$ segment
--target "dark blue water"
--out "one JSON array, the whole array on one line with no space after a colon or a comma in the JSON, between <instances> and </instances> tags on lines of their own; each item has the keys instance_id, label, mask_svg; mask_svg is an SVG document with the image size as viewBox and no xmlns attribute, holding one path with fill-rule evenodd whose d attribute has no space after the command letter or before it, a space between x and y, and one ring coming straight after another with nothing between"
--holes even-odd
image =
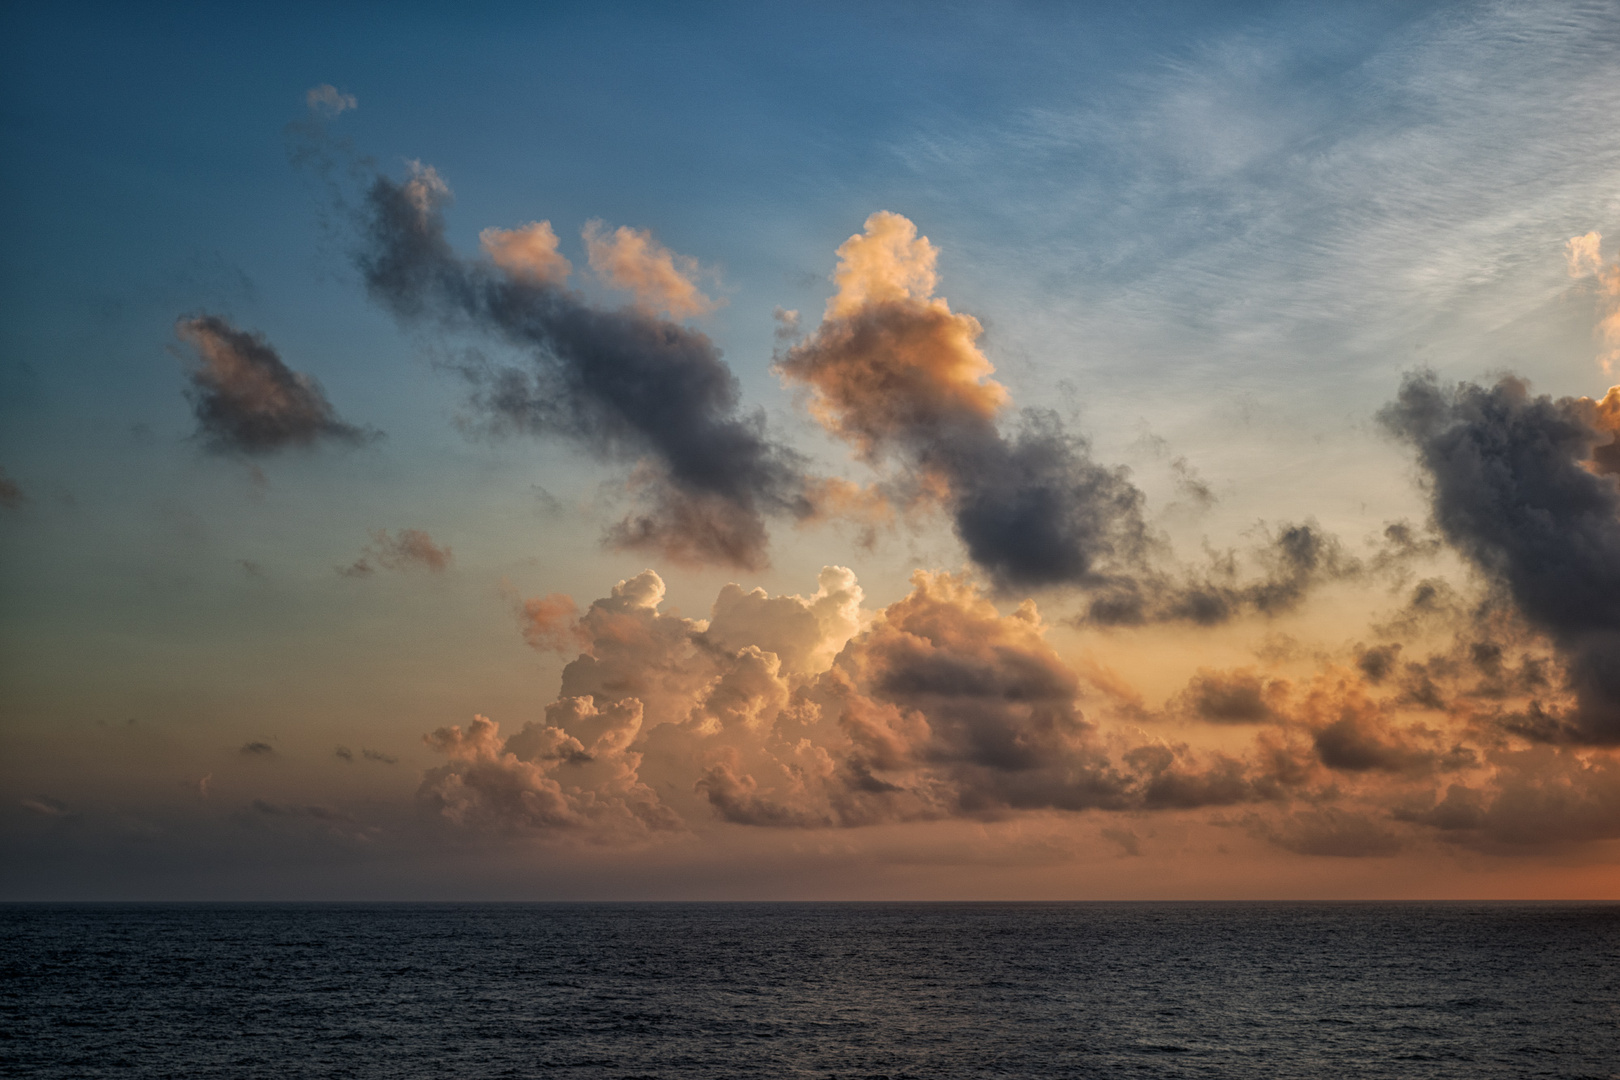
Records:
<instances>
[{"instance_id":1,"label":"dark blue water","mask_svg":"<svg viewBox=\"0 0 1620 1080\"><path fill-rule=\"evenodd\" d=\"M0 1071L6 1076L244 1078L706 1077L1612 1077L1620 1075L1620 908L1613 906L1308 905L591 905L0 906Z\"/></svg>"}]
</instances>

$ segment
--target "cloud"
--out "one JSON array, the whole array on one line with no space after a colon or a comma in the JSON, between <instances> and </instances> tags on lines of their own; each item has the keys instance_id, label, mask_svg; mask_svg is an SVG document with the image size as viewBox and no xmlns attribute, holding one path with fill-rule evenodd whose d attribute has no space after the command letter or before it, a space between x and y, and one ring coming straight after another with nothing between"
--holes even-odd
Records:
<instances>
[{"instance_id":1,"label":"cloud","mask_svg":"<svg viewBox=\"0 0 1620 1080\"><path fill-rule=\"evenodd\" d=\"M443 211L450 189L430 167L414 164L404 183L377 175L366 192L360 267L371 296L403 320L483 332L526 354L520 364L473 364L462 370L474 387L474 406L499 430L562 435L604 458L639 460L634 487L644 506L609 531L607 539L617 546L648 549L685 561L758 568L766 563L766 516L807 517L814 509L805 496L800 457L767 435L763 413L743 411L738 382L707 335L639 310L604 310L509 258L507 267L458 257L446 240Z\"/></svg>"},{"instance_id":2,"label":"cloud","mask_svg":"<svg viewBox=\"0 0 1620 1080\"><path fill-rule=\"evenodd\" d=\"M1331 808L1301 810L1285 818L1280 824L1262 823L1255 830L1276 845L1298 854L1347 858L1386 857L1399 853L1404 846L1400 837L1387 826L1363 814Z\"/></svg>"},{"instance_id":3,"label":"cloud","mask_svg":"<svg viewBox=\"0 0 1620 1080\"><path fill-rule=\"evenodd\" d=\"M359 429L340 420L318 384L310 376L290 370L262 334L240 331L218 316L202 315L177 320L175 334L194 348L198 362L188 374L192 387L186 392L198 422L198 436L212 452L256 455L328 441L354 445L376 438L377 432Z\"/></svg>"},{"instance_id":4,"label":"cloud","mask_svg":"<svg viewBox=\"0 0 1620 1080\"><path fill-rule=\"evenodd\" d=\"M1128 575L1117 575L1097 589L1081 621L1102 625L1138 625L1155 622L1187 622L1204 626L1220 625L1247 613L1273 617L1296 609L1317 585L1355 577L1364 571L1361 562L1345 553L1339 541L1312 522L1284 525L1245 554L1258 575L1241 565L1235 551L1214 555L1202 571L1184 567L1171 572L1145 568Z\"/></svg>"},{"instance_id":5,"label":"cloud","mask_svg":"<svg viewBox=\"0 0 1620 1080\"><path fill-rule=\"evenodd\" d=\"M464 732L459 726L440 729L425 738L427 744L452 760L425 775L420 796L452 822L531 830L568 829L590 824L621 834L680 829L681 822L636 775L642 755L628 749L642 726L642 705L633 699L598 709L591 697L563 699L547 708L545 724L529 723L509 739L501 740L496 723L478 715Z\"/></svg>"},{"instance_id":6,"label":"cloud","mask_svg":"<svg viewBox=\"0 0 1620 1080\"><path fill-rule=\"evenodd\" d=\"M1448 785L1445 795L1428 808L1401 810L1400 818L1436 829L1443 838L1471 847L1502 853L1567 849L1580 844L1620 838L1620 763L1608 756L1579 752L1567 747L1540 746L1521 750L1498 749L1489 754L1495 769L1485 781L1472 785L1460 782Z\"/></svg>"},{"instance_id":7,"label":"cloud","mask_svg":"<svg viewBox=\"0 0 1620 1080\"><path fill-rule=\"evenodd\" d=\"M240 753L249 756L269 756L276 753L271 745L262 741L249 741L240 748Z\"/></svg>"},{"instance_id":8,"label":"cloud","mask_svg":"<svg viewBox=\"0 0 1620 1080\"><path fill-rule=\"evenodd\" d=\"M1289 683L1258 668L1200 669L1161 713L1136 704L1123 714L1131 725L1155 726L1182 716L1257 729L1247 748L1209 749L1173 742L1135 727L1107 730L1079 709L1080 675L1047 641L1047 626L1032 600L1004 612L971 576L918 572L907 595L877 612L862 609L862 590L850 570L827 566L812 593L782 596L729 583L702 619L665 611L665 582L650 569L622 581L582 610L561 595L533 601L542 633L577 647L544 719L504 736L491 719L435 731L427 741L447 762L423 775L422 799L460 829L570 836L601 843L638 843L707 822L766 829L837 829L950 819L989 820L1044 813L1184 814L1240 806L1251 831L1286 850L1313 855L1388 856L1427 834L1486 849L1506 825L1457 824L1456 808L1468 799L1487 807L1497 792L1525 788L1501 730L1488 720L1538 690L1530 644L1513 637L1511 613L1474 608L1458 639L1441 651L1348 644L1311 679ZM1535 783L1576 785L1582 822L1606 805L1608 757L1588 754L1582 769ZM1571 844L1602 837L1593 825L1571 825ZM1438 705L1412 692L1427 684Z\"/></svg>"},{"instance_id":9,"label":"cloud","mask_svg":"<svg viewBox=\"0 0 1620 1080\"><path fill-rule=\"evenodd\" d=\"M772 723L752 717L742 725L756 737L733 740L710 754L697 786L718 814L735 823L771 827L841 827L951 817L994 817L1029 810L1178 809L1227 805L1264 798L1245 763L1220 754L1197 755L1185 747L1154 744L1132 748L1114 760L1076 705L1078 677L1046 644L1044 624L1031 601L1005 616L966 577L917 572L910 595L891 605L839 652L831 668L799 684Z\"/></svg>"},{"instance_id":10,"label":"cloud","mask_svg":"<svg viewBox=\"0 0 1620 1080\"><path fill-rule=\"evenodd\" d=\"M1275 721L1279 717L1278 706L1289 690L1287 683L1277 679L1267 679L1251 669L1223 672L1200 669L1179 697L1184 710L1204 721L1219 724L1251 724Z\"/></svg>"},{"instance_id":11,"label":"cloud","mask_svg":"<svg viewBox=\"0 0 1620 1080\"><path fill-rule=\"evenodd\" d=\"M434 573L441 573L448 568L452 558L450 546L435 543L428 533L420 529L406 528L391 534L385 529L373 531L371 540L361 557L348 567L339 568L339 573L348 576L366 576L374 571L373 562L387 569L399 571L414 569L424 569Z\"/></svg>"},{"instance_id":12,"label":"cloud","mask_svg":"<svg viewBox=\"0 0 1620 1080\"><path fill-rule=\"evenodd\" d=\"M329 116L336 116L345 111L357 108L359 103L354 95L341 92L331 84L322 84L311 88L305 93L306 103L312 112Z\"/></svg>"},{"instance_id":13,"label":"cloud","mask_svg":"<svg viewBox=\"0 0 1620 1080\"><path fill-rule=\"evenodd\" d=\"M370 749L362 748L360 752L361 757L367 760L390 765L397 763L398 758ZM346 762L352 763L355 759L355 754L348 747L340 745L335 749L335 756Z\"/></svg>"},{"instance_id":14,"label":"cloud","mask_svg":"<svg viewBox=\"0 0 1620 1080\"><path fill-rule=\"evenodd\" d=\"M558 239L549 221L539 221L511 230L487 228L479 232L480 245L495 265L512 277L544 284L560 285L571 275L571 263L557 251Z\"/></svg>"},{"instance_id":15,"label":"cloud","mask_svg":"<svg viewBox=\"0 0 1620 1080\"><path fill-rule=\"evenodd\" d=\"M36 795L32 797L25 797L20 800L20 805L37 814L49 817L69 817L70 811L67 805L59 800L43 795Z\"/></svg>"},{"instance_id":16,"label":"cloud","mask_svg":"<svg viewBox=\"0 0 1620 1080\"><path fill-rule=\"evenodd\" d=\"M976 343L983 329L973 316L952 312L945 298L934 297L936 248L902 215L880 211L838 249L837 290L815 332L778 357L777 370L785 381L808 388L812 415L829 431L851 443L874 466L893 459L901 466L914 500L940 493L971 558L1004 587L1095 583L1141 559L1151 541L1142 516L1143 497L1122 471L1093 463L1085 440L1064 430L1054 413L1025 409L1010 437L997 426L1011 399Z\"/></svg>"},{"instance_id":17,"label":"cloud","mask_svg":"<svg viewBox=\"0 0 1620 1080\"><path fill-rule=\"evenodd\" d=\"M1593 333L1605 344L1605 351L1597 358L1604 371L1612 375L1620 358L1620 262L1604 264L1600 252L1601 234L1594 231L1569 240L1566 246L1569 270L1571 277L1594 277L1598 291L1600 320Z\"/></svg>"},{"instance_id":18,"label":"cloud","mask_svg":"<svg viewBox=\"0 0 1620 1080\"><path fill-rule=\"evenodd\" d=\"M1595 451L1612 442L1605 402L1531 395L1528 384L1510 375L1489 388L1466 382L1444 389L1431 374L1409 375L1394 402L1380 414L1389 432L1416 448L1437 530L1482 574L1509 598L1525 622L1554 641L1567 668L1567 688L1575 695L1574 707L1534 711L1521 726L1544 737L1620 744L1620 483L1593 460Z\"/></svg>"},{"instance_id":19,"label":"cloud","mask_svg":"<svg viewBox=\"0 0 1620 1080\"><path fill-rule=\"evenodd\" d=\"M10 510L19 508L27 498L18 484L5 473L4 469L0 467L0 507Z\"/></svg>"},{"instance_id":20,"label":"cloud","mask_svg":"<svg viewBox=\"0 0 1620 1080\"><path fill-rule=\"evenodd\" d=\"M521 600L518 604L518 612L525 641L533 648L544 651L549 650L565 653L578 648L582 643L577 617L578 607L571 597L559 592L544 597Z\"/></svg>"},{"instance_id":21,"label":"cloud","mask_svg":"<svg viewBox=\"0 0 1620 1080\"><path fill-rule=\"evenodd\" d=\"M699 290L694 280L700 272L697 259L676 254L654 240L649 230L636 230L623 225L608 234L602 221L592 220L582 230L590 267L608 286L632 293L637 305L649 314L660 314L678 320L709 313L718 305Z\"/></svg>"}]
</instances>

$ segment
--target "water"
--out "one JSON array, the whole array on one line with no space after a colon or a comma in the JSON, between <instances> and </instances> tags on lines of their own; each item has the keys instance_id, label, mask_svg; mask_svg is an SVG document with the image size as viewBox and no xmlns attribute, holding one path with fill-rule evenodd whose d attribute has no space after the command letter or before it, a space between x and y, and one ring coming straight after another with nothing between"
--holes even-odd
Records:
<instances>
[{"instance_id":1,"label":"water","mask_svg":"<svg viewBox=\"0 0 1620 1080\"><path fill-rule=\"evenodd\" d=\"M0 906L0 1075L49 1078L128 1077L240 1078L723 1077L1612 1077L1620 1075L1620 906L1497 905L596 904L584 905L438 905Z\"/></svg>"}]
</instances>

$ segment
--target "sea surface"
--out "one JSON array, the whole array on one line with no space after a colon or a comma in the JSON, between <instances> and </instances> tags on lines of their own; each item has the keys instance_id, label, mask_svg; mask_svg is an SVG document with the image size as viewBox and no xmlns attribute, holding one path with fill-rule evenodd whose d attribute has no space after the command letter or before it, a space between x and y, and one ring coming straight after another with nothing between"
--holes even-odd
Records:
<instances>
[{"instance_id":1,"label":"sea surface","mask_svg":"<svg viewBox=\"0 0 1620 1080\"><path fill-rule=\"evenodd\" d=\"M1212 904L688 904L356 905L0 905L0 1075L45 1078L416 1078L1037 1077L1620 1077L1620 906L1558 905Z\"/></svg>"}]
</instances>

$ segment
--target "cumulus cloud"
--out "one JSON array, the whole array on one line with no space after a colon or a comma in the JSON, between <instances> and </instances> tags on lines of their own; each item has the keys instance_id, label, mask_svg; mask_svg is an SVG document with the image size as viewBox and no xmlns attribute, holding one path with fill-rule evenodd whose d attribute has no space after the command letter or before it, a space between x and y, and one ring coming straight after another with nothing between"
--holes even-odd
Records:
<instances>
[{"instance_id":1,"label":"cumulus cloud","mask_svg":"<svg viewBox=\"0 0 1620 1080\"><path fill-rule=\"evenodd\" d=\"M557 251L559 241L549 221L532 222L513 230L486 228L479 233L480 245L496 266L513 277L545 284L561 284L571 275L573 265Z\"/></svg>"},{"instance_id":2,"label":"cumulus cloud","mask_svg":"<svg viewBox=\"0 0 1620 1080\"><path fill-rule=\"evenodd\" d=\"M421 569L440 574L448 567L453 556L450 546L437 544L426 531L406 527L391 533L387 529L374 530L362 556L349 566L338 569L341 574L355 577L366 576L374 572L375 566L398 571Z\"/></svg>"},{"instance_id":3,"label":"cumulus cloud","mask_svg":"<svg viewBox=\"0 0 1620 1080\"><path fill-rule=\"evenodd\" d=\"M1568 240L1566 248L1570 276L1579 278L1593 277L1598 293L1599 322L1593 331L1605 349L1597 358L1605 372L1612 375L1620 358L1620 262L1605 264L1600 253L1601 234L1595 231Z\"/></svg>"},{"instance_id":4,"label":"cumulus cloud","mask_svg":"<svg viewBox=\"0 0 1620 1080\"><path fill-rule=\"evenodd\" d=\"M870 463L898 462L906 479L893 482L913 499L943 498L971 558L1005 587L1095 583L1140 559L1151 542L1142 515L1143 497L1123 471L1092 462L1085 440L1067 431L1052 413L1025 409L1009 436L999 426L1011 400L976 343L983 329L973 316L951 311L945 298L935 296L937 249L902 215L880 211L838 249L837 288L816 331L778 357L777 370L787 382L809 389L811 412L825 428L847 441Z\"/></svg>"},{"instance_id":5,"label":"cumulus cloud","mask_svg":"<svg viewBox=\"0 0 1620 1080\"><path fill-rule=\"evenodd\" d=\"M1620 484L1593 455L1614 441L1604 401L1533 396L1527 383L1510 375L1489 388L1465 382L1445 389L1430 374L1408 376L1395 400L1380 416L1387 429L1416 449L1438 531L1509 599L1527 624L1555 642L1567 670L1566 687L1574 696L1574 706L1538 708L1522 719L1521 729L1549 738L1570 738L1593 743L1620 743Z\"/></svg>"},{"instance_id":6,"label":"cumulus cloud","mask_svg":"<svg viewBox=\"0 0 1620 1080\"><path fill-rule=\"evenodd\" d=\"M466 730L458 726L442 728L425 737L426 743L451 761L425 774L420 795L454 823L530 829L569 829L591 824L620 834L679 829L681 821L636 774L642 755L629 749L642 725L641 704L633 699L598 708L590 697L562 699L547 709L545 723L530 723L503 741L495 722L477 715Z\"/></svg>"},{"instance_id":7,"label":"cumulus cloud","mask_svg":"<svg viewBox=\"0 0 1620 1080\"><path fill-rule=\"evenodd\" d=\"M474 404L498 429L564 435L605 458L639 460L634 485L644 506L608 532L611 544L653 550L686 561L757 567L766 563L766 516L805 517L812 513L797 455L767 435L762 412L744 412L737 380L708 336L638 309L602 310L558 283L555 264L537 254L552 250L538 224L490 240L491 262L461 259L448 244L443 213L450 189L432 168L415 163L403 183L377 175L366 192L360 267L371 295L401 319L486 333L526 354L520 365L480 364L463 370L474 386Z\"/></svg>"},{"instance_id":8,"label":"cumulus cloud","mask_svg":"<svg viewBox=\"0 0 1620 1080\"><path fill-rule=\"evenodd\" d=\"M591 220L584 228L582 234L591 268L603 281L614 288L631 293L637 305L649 313L678 320L708 313L718 305L699 289L695 280L701 270L696 259L672 252L654 239L650 231L621 226L609 233L601 220Z\"/></svg>"},{"instance_id":9,"label":"cumulus cloud","mask_svg":"<svg viewBox=\"0 0 1620 1080\"><path fill-rule=\"evenodd\" d=\"M1168 745L1135 746L1115 760L1077 706L1078 678L1045 641L1046 627L1032 602L1004 616L969 578L919 572L907 597L876 614L862 611L862 590L848 569L827 567L810 595L776 596L730 584L720 591L705 621L663 612L664 582L651 571L624 580L571 623L583 651L564 668L559 702L590 699L596 709L634 705L643 721L631 749L646 756L637 773L683 818L704 811L733 823L769 827L820 828L957 817L994 817L1026 810L1183 809L1270 799L1285 785L1274 766ZM702 800L676 811L680 791Z\"/></svg>"},{"instance_id":10,"label":"cumulus cloud","mask_svg":"<svg viewBox=\"0 0 1620 1080\"><path fill-rule=\"evenodd\" d=\"M1286 850L1309 855L1375 858L1436 839L1492 851L1511 847L1510 807L1531 806L1546 833L1566 828L1561 844L1606 838L1598 821L1613 794L1614 761L1606 754L1549 746L1520 751L1491 719L1547 688L1529 674L1545 668L1505 611L1475 608L1463 634L1436 653L1413 643L1351 644L1321 661L1315 677L1283 679L1256 667L1200 670L1157 712L1135 697L1124 728L1107 728L1079 708L1081 676L1048 640L1048 627L1032 600L1004 612L971 576L918 572L907 595L877 612L862 608L863 590L849 569L826 567L813 592L781 596L731 583L720 590L704 619L666 610L664 581L650 569L626 579L582 610L558 593L524 604L524 629L547 647L577 647L544 718L505 736L491 719L435 731L427 743L447 760L424 776L420 797L456 826L629 844L718 823L765 829L834 829L951 819L990 820L1032 813L1185 814L1236 807L1249 831ZM1169 740L1142 729L1188 719L1253 729L1248 746L1216 750ZM1439 705L1413 694L1422 679Z\"/></svg>"},{"instance_id":11,"label":"cumulus cloud","mask_svg":"<svg viewBox=\"0 0 1620 1080\"><path fill-rule=\"evenodd\" d=\"M1282 680L1268 679L1252 669L1223 672L1201 668L1179 697L1184 711L1200 719L1217 724L1250 724L1270 722L1278 719L1280 699L1286 699L1288 684Z\"/></svg>"},{"instance_id":12,"label":"cumulus cloud","mask_svg":"<svg viewBox=\"0 0 1620 1080\"><path fill-rule=\"evenodd\" d=\"M179 319L175 333L195 350L197 362L188 374L192 386L186 391L198 423L198 436L212 452L256 455L329 441L353 445L375 438L377 433L357 428L340 420L318 383L310 376L289 369L262 334L238 330L219 316L203 315Z\"/></svg>"},{"instance_id":13,"label":"cumulus cloud","mask_svg":"<svg viewBox=\"0 0 1620 1080\"><path fill-rule=\"evenodd\" d=\"M331 84L322 84L309 89L305 96L307 105L312 112L327 116L335 116L345 111L357 108L358 102L354 95L341 92Z\"/></svg>"}]
</instances>

